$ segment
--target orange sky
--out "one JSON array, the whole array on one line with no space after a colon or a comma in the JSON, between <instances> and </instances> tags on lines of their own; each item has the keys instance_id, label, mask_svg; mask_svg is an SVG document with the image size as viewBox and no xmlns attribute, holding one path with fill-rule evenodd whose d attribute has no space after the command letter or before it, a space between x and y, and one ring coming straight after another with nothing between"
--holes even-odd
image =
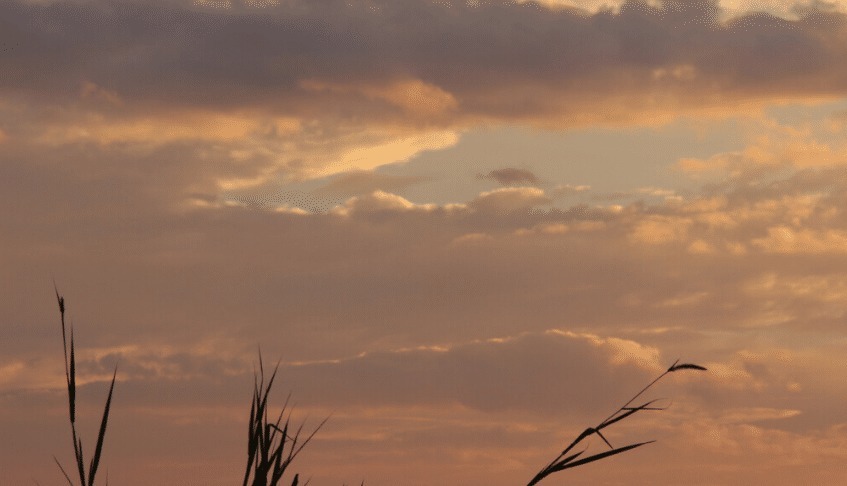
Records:
<instances>
[{"instance_id":1,"label":"orange sky","mask_svg":"<svg viewBox=\"0 0 847 486\"><path fill-rule=\"evenodd\" d=\"M540 484L733 485L840 484L847 461L847 333L847 10L844 2L578 1L524 2L389 0L9 0L0 7L0 345L0 484L59 484L63 478L51 455L69 465L72 453L53 278L65 297L76 335L82 439L90 450L114 365L120 363L102 465L113 485L238 484L245 459L244 439L257 345L268 361L282 361L272 410L291 392L297 421L332 417L294 464L314 484L521 486L585 428L606 416L678 358L708 367L709 372L668 375L646 398L666 398L669 409L628 419L606 436L617 445L657 438L657 444L552 476ZM590 452L603 451L603 441L591 439Z\"/></svg>"}]
</instances>

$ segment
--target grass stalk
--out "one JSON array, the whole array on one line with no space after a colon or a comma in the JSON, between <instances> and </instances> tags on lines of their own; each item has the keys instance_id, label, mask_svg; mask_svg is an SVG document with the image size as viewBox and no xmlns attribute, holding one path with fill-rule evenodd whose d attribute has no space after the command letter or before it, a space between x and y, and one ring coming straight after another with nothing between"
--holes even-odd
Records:
<instances>
[{"instance_id":1,"label":"grass stalk","mask_svg":"<svg viewBox=\"0 0 847 486\"><path fill-rule=\"evenodd\" d=\"M268 413L268 400L271 388L278 371L278 362L266 384L262 356L259 350L259 371L254 373L254 384L248 428L247 463L242 486L277 486L281 483L283 476L297 456L326 422L328 418L323 420L305 439L301 439L303 424L299 425L295 432L291 426L291 412L288 406L290 397L286 398L281 410L275 421L270 421ZM299 474L295 474L290 486L300 486Z\"/></svg>"},{"instance_id":2,"label":"grass stalk","mask_svg":"<svg viewBox=\"0 0 847 486\"><path fill-rule=\"evenodd\" d=\"M603 434L601 430L621 421L641 411L650 410L664 410L664 407L651 407L657 400L652 400L638 406L630 406L634 401L666 375L676 371L688 369L706 371L706 368L695 364L686 363L680 364L678 359L673 365L637 393L621 407L594 427L587 428L580 434L554 459L537 473L530 481L527 486L533 486L552 474L563 470L583 465L625 452L653 442L653 440L631 444L617 448L613 447ZM595 434L600 437L610 450L579 459L585 450L573 453L571 452L581 441Z\"/></svg>"},{"instance_id":3,"label":"grass stalk","mask_svg":"<svg viewBox=\"0 0 847 486\"><path fill-rule=\"evenodd\" d=\"M322 420L313 431L303 438L303 423L294 429L291 424L290 394L286 399L274 421L270 420L268 403L271 390L279 368L278 362L266 382L266 378L261 351L259 349L259 371L254 370L254 382L248 427L247 460L242 486L279 486L293 461L326 423L329 417ZM653 406L657 400L651 400L636 406L630 406L637 399L669 373L684 370L706 371L705 367L689 363L678 364L679 359L664 372L644 387L618 409L595 426L586 428L557 456L534 476L526 486L534 486L554 473L604 459L656 441L652 440L634 443L615 448L601 431L642 411L658 411L666 408ZM68 409L74 452L75 464L80 486L94 486L96 474L100 464L116 378L117 364L114 370L101 421L93 456L86 470L83 445L76 426L76 360L73 327L65 324L65 301L54 285L60 313L66 381L68 394ZM573 453L574 448L592 435L597 435L610 449L582 458L585 449ZM76 486L71 476L58 459L53 455L54 460L70 486ZM299 474L294 474L290 486L301 486ZM308 480L302 486L310 484Z\"/></svg>"},{"instance_id":4,"label":"grass stalk","mask_svg":"<svg viewBox=\"0 0 847 486\"><path fill-rule=\"evenodd\" d=\"M117 369L116 364L105 405L94 453L86 472L82 440L76 429L76 372L73 327L67 327L65 321L65 301L53 284L60 312L66 379L68 394L69 414L76 467L80 486L94 486L96 474L99 468L108 421L115 382ZM56 463L70 486L74 486L73 480L57 458L53 456Z\"/></svg>"}]
</instances>

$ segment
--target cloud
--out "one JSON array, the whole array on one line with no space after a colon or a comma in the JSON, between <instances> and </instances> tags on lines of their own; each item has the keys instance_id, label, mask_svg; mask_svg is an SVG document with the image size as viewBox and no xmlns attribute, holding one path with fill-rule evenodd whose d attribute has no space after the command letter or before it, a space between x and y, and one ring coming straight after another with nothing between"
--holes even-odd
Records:
<instances>
[{"instance_id":1,"label":"cloud","mask_svg":"<svg viewBox=\"0 0 847 486\"><path fill-rule=\"evenodd\" d=\"M316 213L326 212L341 204L341 200L323 197L317 193L306 193L302 191L277 191L261 192L251 189L247 194L232 194L224 196L224 204L235 203L254 209L295 210L302 210L307 212ZM205 202L200 198L200 206L210 206L217 202Z\"/></svg>"},{"instance_id":2,"label":"cloud","mask_svg":"<svg viewBox=\"0 0 847 486\"><path fill-rule=\"evenodd\" d=\"M778 253L847 253L847 233L836 230L830 230L823 232L819 232L811 230L802 230L798 231L786 226L769 227L766 237L753 240L752 244L767 252Z\"/></svg>"},{"instance_id":3,"label":"cloud","mask_svg":"<svg viewBox=\"0 0 847 486\"><path fill-rule=\"evenodd\" d=\"M651 244L661 244L686 240L688 235L688 228L694 223L690 220L685 218L662 216L652 216L640 221L635 227L630 237L636 241Z\"/></svg>"},{"instance_id":4,"label":"cloud","mask_svg":"<svg viewBox=\"0 0 847 486\"><path fill-rule=\"evenodd\" d=\"M414 185L427 181L428 177L418 176L403 176L384 174L371 171L357 171L346 173L342 173L314 191L316 194L334 196L347 197L369 193L379 190L395 193Z\"/></svg>"},{"instance_id":5,"label":"cloud","mask_svg":"<svg viewBox=\"0 0 847 486\"><path fill-rule=\"evenodd\" d=\"M66 295L77 335L82 410L97 410L114 361L121 361L114 415L113 482L231 484L238 463L256 343L266 356L283 358L279 396L291 389L304 414L335 416L315 443L316 483L400 483L412 476L437 484L517 484L571 437L664 369L677 356L710 367L700 376L675 375L657 395L675 398L667 414L642 417L663 448L621 463L621 469L585 470L585 481L702 482L705 463L712 483L761 482L760 472L778 469L784 484L837 482L843 469L844 319L847 185L843 173L842 114L792 127L759 113L764 103L809 103L844 94L844 15L819 4L786 19L721 12L715 2L622 2L617 10L548 9L534 3L412 1L232 3L60 1L0 2L0 205L7 209L0 223L0 314L0 396L3 430L20 441L1 453L17 466L9 483L31 482L30 473L54 467L42 444L65 440L61 353L55 353L56 314L51 276ZM643 201L591 206L590 187L537 177L535 170L503 167L482 176L506 187L435 202L409 190L429 176L379 170L445 148L465 149L458 138L469 128L507 123L557 128L591 124L659 124L684 114L726 115L749 114L742 146L680 160L681 169L709 181L702 189L622 188ZM674 457L663 469L642 457ZM768 454L793 460L791 468L768 460ZM573 195L586 204L552 206Z\"/></svg>"},{"instance_id":6,"label":"cloud","mask_svg":"<svg viewBox=\"0 0 847 486\"><path fill-rule=\"evenodd\" d=\"M131 292L169 302L159 310L145 309L130 320L154 336L191 316L222 332L231 325L263 330L272 321L290 323L305 344L284 346L285 354L338 355L343 344L324 344L327 334L351 327L361 329L355 349L386 332L395 344L513 334L516 328L543 330L566 320L588 328L623 325L618 302L631 293L641 302L628 317L630 325L713 327L725 329L760 321L794 329L806 320L820 330L839 325L835 309L816 313L812 302L790 301L776 311L765 296L745 308L745 297L735 294L742 282L759 274L758 266L777 256L797 258L811 269L828 267L840 253L838 228L844 224L843 180L836 169L805 169L786 178L753 185L732 181L680 199L605 208L579 205L565 209L551 208L548 193L536 187L505 187L449 204L421 203L386 190L366 192L344 201L300 193L268 192L252 208L221 205L218 181L261 172L275 163L261 155L243 157L225 148L171 142L158 147L74 144L57 147L26 144L10 136L0 168L3 204L17 209L4 219L3 246L11 274L33 274L30 282L18 291L10 280L5 289L37 308L37 275L56 272L58 279L94 292L99 284L76 277L98 267L106 280L125 282L109 291L114 301L95 310L97 327L122 319L120 308L132 305ZM270 205L317 209L316 214L272 213ZM711 297L681 306L659 305L704 292ZM773 228L787 228L800 245L776 239ZM680 287L681 269L699 269L700 276ZM176 283L185 288L182 302L165 291ZM255 295L227 290L233 285L255 290ZM206 202L204 208L187 205L187 198ZM185 329L173 340L190 339L191 329ZM116 269L138 276L129 282ZM192 289L188 277L204 282ZM615 262L598 268L596 260ZM781 276L804 276L796 270Z\"/></svg>"},{"instance_id":7,"label":"cloud","mask_svg":"<svg viewBox=\"0 0 847 486\"><path fill-rule=\"evenodd\" d=\"M675 166L681 172L692 176L726 174L735 178L758 178L764 173L787 169L799 170L813 168L826 168L843 166L847 161L843 154L846 146L843 139L824 141L816 137L824 134L819 126L816 133L809 129L799 130L793 127L777 126L766 126L763 133L758 134L743 150L715 154L705 159L691 158L681 158Z\"/></svg>"},{"instance_id":8,"label":"cloud","mask_svg":"<svg viewBox=\"0 0 847 486\"><path fill-rule=\"evenodd\" d=\"M480 410L528 410L549 413L567 413L571 410L586 411L612 400L618 387L632 381L645 380L663 364L658 361L658 351L622 339L602 339L596 336L554 331L540 334L533 334L437 347L388 352L377 352L329 363L304 364L287 368L284 373L292 386L302 391L304 399L318 400L327 405L340 402L366 406L440 404L457 403ZM544 386L549 382L551 369L581 371L563 375L557 386ZM574 402L572 396L583 396L583 400Z\"/></svg>"},{"instance_id":9,"label":"cloud","mask_svg":"<svg viewBox=\"0 0 847 486\"><path fill-rule=\"evenodd\" d=\"M504 474L521 480L569 438L596 419L596 410L616 407L678 356L710 368L703 376L674 376L657 395L675 398L670 413L638 423L669 447L680 449L699 433L709 456L685 459L696 465L708 460L739 468L748 455L721 455L721 443L730 450L792 450L800 444L829 445L844 417L843 344L836 337L843 326L844 271L837 253L773 253L754 243L775 226L818 237L844 225L844 181L835 169L806 169L780 179L749 184L733 180L678 199L608 208L587 207L545 208L548 195L535 186L502 188L450 204L419 203L382 190L350 198L334 212L303 214L214 203L218 177L261 169L263 159L233 158L229 151L173 143L143 149L113 145L29 146L10 138L0 166L0 202L12 208L1 234L5 325L0 333L2 401L16 421L26 424L32 410L44 410L42 417L62 417L62 363L52 343L34 330L57 320L49 274L55 274L74 321L89 410L102 406L102 386L115 360L121 361L115 414L115 436L166 440L174 450L113 449L116 458L132 456L131 462L149 466L201 436L214 460L228 466L238 456L256 342L266 356L284 359L279 393L292 389L301 411L314 417L336 412L316 458L336 457L348 480L362 475L344 455L352 447L368 466L401 449L398 471L380 470L390 485L422 463L414 455L440 450L450 471L473 464L485 484L498 484ZM194 191L209 197L207 207L187 209L177 204ZM513 458L503 471L485 473L485 462L496 457ZM708 245L712 252L687 253L695 241ZM207 474L208 456L188 455ZM769 438L774 444L739 438L739 434ZM747 249L743 258L730 250L731 244ZM3 426L16 434L24 427L7 422ZM621 441L639 432L621 429ZM663 480L644 471L654 484Z\"/></svg>"},{"instance_id":10,"label":"cloud","mask_svg":"<svg viewBox=\"0 0 847 486\"><path fill-rule=\"evenodd\" d=\"M387 213L394 213L417 210L427 211L436 207L433 205L417 205L399 196L379 190L367 195L350 198L343 206L335 208L333 213L339 215L362 214Z\"/></svg>"},{"instance_id":11,"label":"cloud","mask_svg":"<svg viewBox=\"0 0 847 486\"><path fill-rule=\"evenodd\" d=\"M552 194L556 197L565 197L590 190L592 186L586 185L558 184L552 189Z\"/></svg>"},{"instance_id":12,"label":"cloud","mask_svg":"<svg viewBox=\"0 0 847 486\"><path fill-rule=\"evenodd\" d=\"M834 303L842 301L847 297L847 277L841 274L817 275L801 277L781 276L771 272L749 280L744 290L756 296L778 299L806 299L821 304L830 302Z\"/></svg>"},{"instance_id":13,"label":"cloud","mask_svg":"<svg viewBox=\"0 0 847 486\"><path fill-rule=\"evenodd\" d=\"M442 132L417 134L372 145L348 148L342 154L337 164L344 168L373 169L382 165L406 161L423 151L439 150L455 145L458 141L458 135L452 131Z\"/></svg>"},{"instance_id":14,"label":"cloud","mask_svg":"<svg viewBox=\"0 0 847 486\"><path fill-rule=\"evenodd\" d=\"M351 94L363 96L371 100L384 101L403 111L407 116L429 118L447 114L457 108L457 102L454 96L438 87L416 79L398 80L386 85L366 85L358 86L346 84L331 84L319 81L306 79L301 82L300 86L307 91L326 92L337 94Z\"/></svg>"},{"instance_id":15,"label":"cloud","mask_svg":"<svg viewBox=\"0 0 847 486\"><path fill-rule=\"evenodd\" d=\"M532 185L537 185L540 181L536 175L529 170L525 169L511 168L494 169L487 174L478 174L477 177L481 179L493 179L503 186L527 184Z\"/></svg>"},{"instance_id":16,"label":"cloud","mask_svg":"<svg viewBox=\"0 0 847 486\"><path fill-rule=\"evenodd\" d=\"M542 189L531 187L516 187L512 188L502 188L491 191L481 193L478 197L468 203L469 207L484 212L507 212L527 210L537 206L547 204L551 201L544 193Z\"/></svg>"},{"instance_id":17,"label":"cloud","mask_svg":"<svg viewBox=\"0 0 847 486\"><path fill-rule=\"evenodd\" d=\"M726 23L704 22L720 10L714 2L624 2L617 12L599 11L590 15L570 9L527 8L530 4L484 2L474 7L466 2L372 1L334 5L300 1L269 3L265 9L234 5L232 9L218 9L178 2L122 2L118 8L100 1L43 5L4 1L2 18L7 19L0 42L9 47L0 88L6 98L68 107L74 104L98 116L131 115L121 133L136 133L151 114L171 112L214 112L216 117L236 117L246 112L328 123L446 129L473 125L486 120L567 127L588 123L657 123L685 112L733 112L769 100L800 100L837 96L841 91L844 14L827 11L822 4L810 7L793 21L745 13ZM516 35L523 24L533 35Z\"/></svg>"}]
</instances>

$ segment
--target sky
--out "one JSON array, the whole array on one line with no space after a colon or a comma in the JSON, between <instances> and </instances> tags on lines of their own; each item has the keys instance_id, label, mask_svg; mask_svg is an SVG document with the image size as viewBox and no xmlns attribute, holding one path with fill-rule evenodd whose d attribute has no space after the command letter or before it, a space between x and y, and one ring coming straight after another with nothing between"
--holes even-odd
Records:
<instances>
[{"instance_id":1,"label":"sky","mask_svg":"<svg viewBox=\"0 0 847 486\"><path fill-rule=\"evenodd\" d=\"M549 477L541 485L749 485L840 484L847 456L847 1L587 0L5 0L0 5L0 435L0 474L4 485L62 484L53 456L69 466L72 452L55 285L66 300L68 322L74 324L82 443L90 455L113 369L119 366L100 472L117 485L228 485L240 482L246 460L246 426L259 347L267 367L280 362L270 408L277 411L290 392L295 421L308 430L330 417L293 466L315 486L348 484L500 486L525 484L585 428L602 420L679 358L709 370L671 373L646 394L668 409L641 413L607 430L613 446L656 439L651 445ZM592 437L589 453L608 447Z\"/></svg>"}]
</instances>

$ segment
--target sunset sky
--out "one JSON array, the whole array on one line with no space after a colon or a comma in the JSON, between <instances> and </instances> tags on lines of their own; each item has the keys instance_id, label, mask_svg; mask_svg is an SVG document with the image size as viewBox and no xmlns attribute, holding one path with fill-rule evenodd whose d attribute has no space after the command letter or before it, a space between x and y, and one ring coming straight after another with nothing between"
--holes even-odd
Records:
<instances>
[{"instance_id":1,"label":"sunset sky","mask_svg":"<svg viewBox=\"0 0 847 486\"><path fill-rule=\"evenodd\" d=\"M673 373L647 394L670 408L626 419L605 436L616 446L657 438L655 444L550 477L541 485L836 485L847 474L847 1L581 0L3 0L0 5L0 482L4 485L63 484L53 458L73 464L55 280L75 329L82 443L90 455L113 368L119 366L101 470L115 486L240 485L246 458L247 420L258 346L268 367L281 360L271 412L291 393L295 422L311 427L332 416L293 466L311 485L428 486L522 486L587 426L596 424L679 358L708 367L708 373ZM591 438L589 453L604 451L603 441Z\"/></svg>"}]
</instances>

